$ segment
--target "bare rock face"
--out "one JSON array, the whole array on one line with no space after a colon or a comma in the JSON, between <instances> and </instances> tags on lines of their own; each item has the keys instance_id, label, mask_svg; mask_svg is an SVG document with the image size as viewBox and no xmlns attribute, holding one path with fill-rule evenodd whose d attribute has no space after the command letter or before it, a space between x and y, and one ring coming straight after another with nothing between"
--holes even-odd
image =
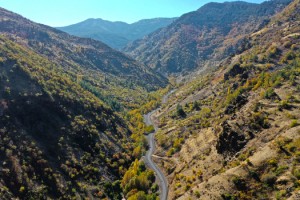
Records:
<instances>
[{"instance_id":1,"label":"bare rock face","mask_svg":"<svg viewBox=\"0 0 300 200\"><path fill-rule=\"evenodd\" d=\"M228 154L230 155L235 153L242 149L247 143L248 141L247 137L248 138L246 134L238 130L234 130L234 128L229 125L227 121L225 121L221 125L223 129L220 135L219 136L218 141L216 146L217 150L218 153L221 154L227 155Z\"/></svg>"},{"instance_id":2,"label":"bare rock face","mask_svg":"<svg viewBox=\"0 0 300 200\"><path fill-rule=\"evenodd\" d=\"M237 97L234 102L231 103L233 104L228 105L225 111L225 114L229 114L233 113L236 109L240 108L247 103L247 97L241 94L242 95L237 96Z\"/></svg>"},{"instance_id":3,"label":"bare rock face","mask_svg":"<svg viewBox=\"0 0 300 200\"><path fill-rule=\"evenodd\" d=\"M239 64L235 64L228 72L224 74L224 78L225 82L227 80L229 80L229 78L232 78L240 74L244 74L243 75L246 79L248 76L246 72L244 75L245 69L240 66Z\"/></svg>"}]
</instances>

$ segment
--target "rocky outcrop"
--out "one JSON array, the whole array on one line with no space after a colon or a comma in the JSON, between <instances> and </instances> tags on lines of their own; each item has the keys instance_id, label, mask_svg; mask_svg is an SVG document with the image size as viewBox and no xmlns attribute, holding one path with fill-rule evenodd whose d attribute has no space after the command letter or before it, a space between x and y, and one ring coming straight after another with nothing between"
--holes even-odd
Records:
<instances>
[{"instance_id":1,"label":"rocky outcrop","mask_svg":"<svg viewBox=\"0 0 300 200\"><path fill-rule=\"evenodd\" d=\"M246 79L248 76L248 74L247 74L245 69L240 66L240 64L236 63L238 64L234 64L232 68L226 73L224 74L224 78L225 82L227 79L228 81L230 77L231 78L235 77L240 74L243 74L243 78Z\"/></svg>"},{"instance_id":2,"label":"rocky outcrop","mask_svg":"<svg viewBox=\"0 0 300 200\"><path fill-rule=\"evenodd\" d=\"M238 95L236 99L229 105L227 107L225 111L225 114L230 114L234 112L235 110L240 108L247 103L247 97L241 94L239 95Z\"/></svg>"},{"instance_id":3,"label":"rocky outcrop","mask_svg":"<svg viewBox=\"0 0 300 200\"><path fill-rule=\"evenodd\" d=\"M222 130L218 138L217 144L216 146L218 154L231 155L237 152L243 148L247 143L249 139L248 134L245 133L232 127L228 124L228 121L226 121L221 124Z\"/></svg>"}]
</instances>

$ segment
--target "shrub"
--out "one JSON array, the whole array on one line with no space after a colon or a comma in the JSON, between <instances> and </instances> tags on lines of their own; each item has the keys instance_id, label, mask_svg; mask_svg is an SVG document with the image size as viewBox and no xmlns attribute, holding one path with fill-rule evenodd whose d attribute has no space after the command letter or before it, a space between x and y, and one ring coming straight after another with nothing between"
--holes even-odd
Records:
<instances>
[{"instance_id":1,"label":"shrub","mask_svg":"<svg viewBox=\"0 0 300 200\"><path fill-rule=\"evenodd\" d=\"M273 45L268 49L268 56L269 58L273 58L277 56L280 52L280 51L277 46Z\"/></svg>"},{"instance_id":2,"label":"shrub","mask_svg":"<svg viewBox=\"0 0 300 200\"><path fill-rule=\"evenodd\" d=\"M147 196L144 191L140 191L136 193L128 198L128 200L147 200Z\"/></svg>"},{"instance_id":3,"label":"shrub","mask_svg":"<svg viewBox=\"0 0 300 200\"><path fill-rule=\"evenodd\" d=\"M280 200L284 198L282 197L285 196L287 192L284 190L279 191L277 192L275 198L276 196L276 200Z\"/></svg>"},{"instance_id":4,"label":"shrub","mask_svg":"<svg viewBox=\"0 0 300 200\"><path fill-rule=\"evenodd\" d=\"M288 169L288 166L280 166L276 169L275 173L277 176L281 174Z\"/></svg>"},{"instance_id":5,"label":"shrub","mask_svg":"<svg viewBox=\"0 0 300 200\"><path fill-rule=\"evenodd\" d=\"M23 193L25 191L25 187L23 186L21 186L19 190L20 193Z\"/></svg>"},{"instance_id":6,"label":"shrub","mask_svg":"<svg viewBox=\"0 0 300 200\"><path fill-rule=\"evenodd\" d=\"M199 111L200 110L200 106L198 102L197 101L193 102L193 104L192 109L195 110Z\"/></svg>"},{"instance_id":7,"label":"shrub","mask_svg":"<svg viewBox=\"0 0 300 200\"><path fill-rule=\"evenodd\" d=\"M152 193L154 193L158 191L159 189L159 188L158 184L155 183L151 188Z\"/></svg>"},{"instance_id":8,"label":"shrub","mask_svg":"<svg viewBox=\"0 0 300 200\"><path fill-rule=\"evenodd\" d=\"M195 191L195 195L197 198L201 198L199 197L201 196L199 191Z\"/></svg>"},{"instance_id":9,"label":"shrub","mask_svg":"<svg viewBox=\"0 0 300 200\"><path fill-rule=\"evenodd\" d=\"M180 188L182 186L180 182L176 183L175 186L176 188Z\"/></svg>"},{"instance_id":10,"label":"shrub","mask_svg":"<svg viewBox=\"0 0 300 200\"><path fill-rule=\"evenodd\" d=\"M297 120L292 120L291 124L290 125L291 128L298 126L299 124Z\"/></svg>"},{"instance_id":11,"label":"shrub","mask_svg":"<svg viewBox=\"0 0 300 200\"><path fill-rule=\"evenodd\" d=\"M186 116L186 114L181 105L179 103L176 108L176 112L177 116L184 117Z\"/></svg>"},{"instance_id":12,"label":"shrub","mask_svg":"<svg viewBox=\"0 0 300 200\"><path fill-rule=\"evenodd\" d=\"M277 179L276 175L273 173L266 173L268 174L264 174L261 179L262 181L263 182L267 184L268 186L272 187L275 183Z\"/></svg>"},{"instance_id":13,"label":"shrub","mask_svg":"<svg viewBox=\"0 0 300 200\"><path fill-rule=\"evenodd\" d=\"M290 108L290 106L288 102L286 101L281 101L279 105L279 110L288 109Z\"/></svg>"},{"instance_id":14,"label":"shrub","mask_svg":"<svg viewBox=\"0 0 300 200\"><path fill-rule=\"evenodd\" d=\"M151 126L146 126L145 131L146 135L147 134L154 132L155 130L153 125L149 125Z\"/></svg>"},{"instance_id":15,"label":"shrub","mask_svg":"<svg viewBox=\"0 0 300 200\"><path fill-rule=\"evenodd\" d=\"M243 179L239 177L235 176L232 180L232 181L237 189L239 190L243 190L247 189L246 185L246 181Z\"/></svg>"},{"instance_id":16,"label":"shrub","mask_svg":"<svg viewBox=\"0 0 300 200\"><path fill-rule=\"evenodd\" d=\"M223 194L220 196L224 199L222 200L237 200L236 196L235 195L226 193L227 194Z\"/></svg>"},{"instance_id":17,"label":"shrub","mask_svg":"<svg viewBox=\"0 0 300 200\"><path fill-rule=\"evenodd\" d=\"M276 96L276 92L275 94L274 89L270 88L266 90L264 94L264 98L269 99L271 99L275 97Z\"/></svg>"},{"instance_id":18,"label":"shrub","mask_svg":"<svg viewBox=\"0 0 300 200\"><path fill-rule=\"evenodd\" d=\"M265 114L261 112L255 112L257 113L253 113L251 121L251 127L257 130L258 129L260 129L260 127L266 129L270 127L270 125L267 118Z\"/></svg>"},{"instance_id":19,"label":"shrub","mask_svg":"<svg viewBox=\"0 0 300 200\"><path fill-rule=\"evenodd\" d=\"M249 175L254 179L257 181L260 181L259 175L256 171L250 170L249 171Z\"/></svg>"},{"instance_id":20,"label":"shrub","mask_svg":"<svg viewBox=\"0 0 300 200\"><path fill-rule=\"evenodd\" d=\"M279 162L275 159L270 159L268 162L269 165L276 167L278 163Z\"/></svg>"},{"instance_id":21,"label":"shrub","mask_svg":"<svg viewBox=\"0 0 300 200\"><path fill-rule=\"evenodd\" d=\"M191 185L189 184L187 184L184 189L186 190L184 191L188 191L191 187Z\"/></svg>"},{"instance_id":22,"label":"shrub","mask_svg":"<svg viewBox=\"0 0 300 200\"><path fill-rule=\"evenodd\" d=\"M297 169L293 170L293 174L299 181L300 179L300 169Z\"/></svg>"},{"instance_id":23,"label":"shrub","mask_svg":"<svg viewBox=\"0 0 300 200\"><path fill-rule=\"evenodd\" d=\"M168 156L172 156L176 151L174 148L170 148L168 152L165 154Z\"/></svg>"}]
</instances>

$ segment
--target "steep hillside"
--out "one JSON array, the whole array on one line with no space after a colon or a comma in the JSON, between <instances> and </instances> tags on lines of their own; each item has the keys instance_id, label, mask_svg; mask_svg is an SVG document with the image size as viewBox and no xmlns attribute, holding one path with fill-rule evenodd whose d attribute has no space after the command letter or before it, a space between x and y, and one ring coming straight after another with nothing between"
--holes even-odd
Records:
<instances>
[{"instance_id":1,"label":"steep hillside","mask_svg":"<svg viewBox=\"0 0 300 200\"><path fill-rule=\"evenodd\" d=\"M110 196L111 184L115 179L120 179L120 166L128 167L132 159L129 155L132 146L129 137L131 133L128 127L121 117L116 114L95 96L80 86L70 74L66 73L64 68L59 66L34 52L15 43L3 36L0 36L0 154L0 193L1 199L10 199L14 198L27 199L43 199L47 198L56 199L71 199L71 197L99 197Z\"/></svg>"},{"instance_id":2,"label":"steep hillside","mask_svg":"<svg viewBox=\"0 0 300 200\"><path fill-rule=\"evenodd\" d=\"M150 96L149 92L166 85L167 81L150 70L132 59L98 41L71 36L65 33L43 25L37 24L4 9L0 9L0 162L0 199L102 199L106 198L115 199L121 199L122 191L120 181L135 159L140 157L145 147L143 140L143 125L137 128L134 123L129 121L130 117L126 115L128 110L138 108ZM144 187L144 195L156 197L156 191L150 190L148 186L154 182L153 173L145 168L143 164L135 161L137 168L130 169L130 173L139 173ZM123 180L123 187L127 186L127 182ZM129 187L136 187L129 183ZM128 117L128 121L123 120Z\"/></svg>"},{"instance_id":3,"label":"steep hillside","mask_svg":"<svg viewBox=\"0 0 300 200\"><path fill-rule=\"evenodd\" d=\"M255 32L265 25L271 16L280 10L290 2L290 0L275 0L265 2L261 4L254 4L243 2L209 3L198 10L194 12L188 13L182 16L169 26L159 30L145 37L144 39L136 41L126 47L124 51L138 60L163 73L188 73L196 69L202 69L207 67L211 68L218 65L222 59L226 58L231 55L244 50L249 47L244 43L249 33Z\"/></svg>"},{"instance_id":4,"label":"steep hillside","mask_svg":"<svg viewBox=\"0 0 300 200\"><path fill-rule=\"evenodd\" d=\"M91 39L78 38L52 28L32 22L20 16L0 8L0 33L5 35L20 45L27 47L39 54L47 58L58 65L62 66L64 70L70 74L77 75L77 80L80 85L91 92L111 106L118 110L123 109L123 107L131 108L138 105L138 102L145 99L147 92L154 90L166 85L167 81L164 78L157 75L151 70L123 54L114 50L102 43Z\"/></svg>"},{"instance_id":5,"label":"steep hillside","mask_svg":"<svg viewBox=\"0 0 300 200\"><path fill-rule=\"evenodd\" d=\"M123 22L113 22L101 19L88 19L82 22L72 25L64 27L58 27L57 29L61 30L73 35L81 37L85 37L90 38L101 41L116 49L121 49L127 45L128 43L138 39L142 39L144 36L149 34L163 27L165 27L172 23L177 18L157 18L153 19L149 19L141 20L137 22L130 24Z\"/></svg>"},{"instance_id":6,"label":"steep hillside","mask_svg":"<svg viewBox=\"0 0 300 200\"><path fill-rule=\"evenodd\" d=\"M251 48L224 61L219 69L210 74L202 76L179 88L164 107L153 116L160 128L156 137L158 145L156 160L165 171L169 181L169 199L218 199L222 200L239 199L295 199L299 198L300 180L300 117L299 113L300 103L300 0L295 0L285 10L274 17L270 21L264 28L250 35L247 41Z\"/></svg>"}]
</instances>

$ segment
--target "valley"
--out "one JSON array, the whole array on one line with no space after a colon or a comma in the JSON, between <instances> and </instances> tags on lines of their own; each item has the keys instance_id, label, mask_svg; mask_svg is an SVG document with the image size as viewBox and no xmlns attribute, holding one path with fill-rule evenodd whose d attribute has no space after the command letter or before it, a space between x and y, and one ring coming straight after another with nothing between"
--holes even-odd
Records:
<instances>
[{"instance_id":1,"label":"valley","mask_svg":"<svg viewBox=\"0 0 300 200\"><path fill-rule=\"evenodd\" d=\"M140 21L131 25L99 19L91 19L60 30L35 22L0 7L0 199L42 199L169 200L259 200L274 199L298 200L300 192L300 0L270 0L259 4L244 2L209 3L192 12L187 13L178 18L159 18ZM96 34L104 34L92 39Z\"/></svg>"},{"instance_id":2,"label":"valley","mask_svg":"<svg viewBox=\"0 0 300 200\"><path fill-rule=\"evenodd\" d=\"M153 126L154 128L153 132L148 134L146 137L149 144L149 149L146 153L145 157L144 158L146 166L147 166L156 172L156 177L158 177L159 187L160 185L160 199L165 200L167 199L168 193L168 182L165 176L162 172L153 161L152 158L153 154L155 151L155 134L158 129L157 125L155 123L153 119L152 121L152 115L153 115L161 108L158 108L144 115L144 120L146 125L149 126ZM166 103L170 95L174 93L177 90L173 89L163 96L161 101L163 105L164 104Z\"/></svg>"}]
</instances>

